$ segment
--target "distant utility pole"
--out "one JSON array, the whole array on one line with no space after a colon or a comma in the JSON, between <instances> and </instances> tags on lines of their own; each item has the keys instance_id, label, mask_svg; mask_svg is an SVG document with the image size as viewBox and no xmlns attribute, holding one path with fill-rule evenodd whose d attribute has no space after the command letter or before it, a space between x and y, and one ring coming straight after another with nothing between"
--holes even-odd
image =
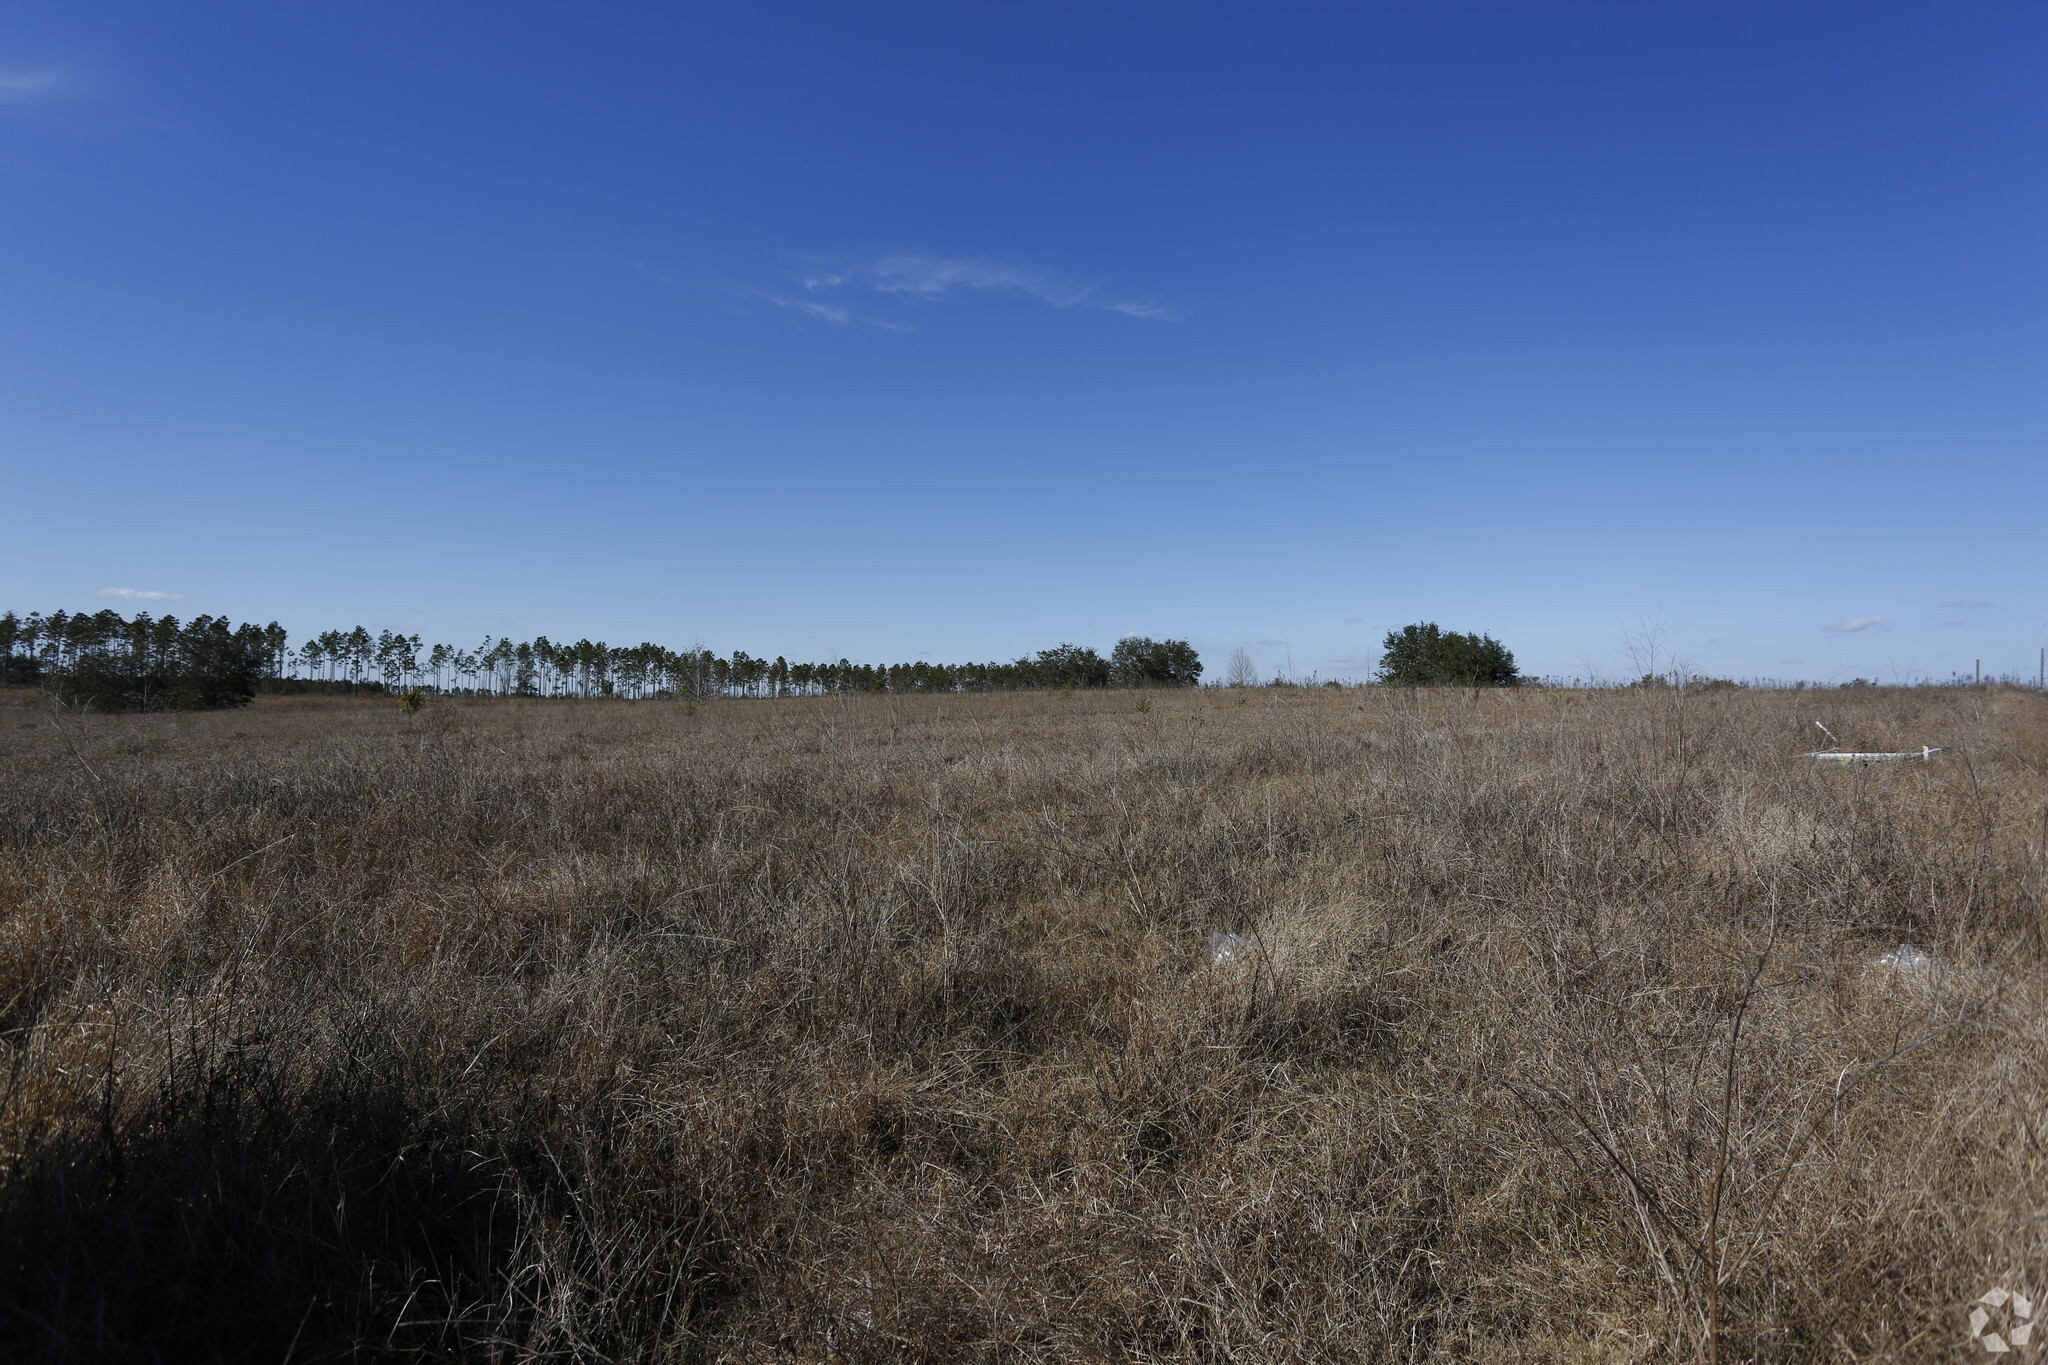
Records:
<instances>
[{"instance_id":1,"label":"distant utility pole","mask_svg":"<svg viewBox=\"0 0 2048 1365\"><path fill-rule=\"evenodd\" d=\"M1975 665L1975 669L1976 675L1975 679L1976 685L1981 687L1982 680L1981 659L1977 659Z\"/></svg>"},{"instance_id":2,"label":"distant utility pole","mask_svg":"<svg viewBox=\"0 0 2048 1365\"><path fill-rule=\"evenodd\" d=\"M2037 690L2048 691L2048 646L2043 646L2040 651L2040 664L2037 679Z\"/></svg>"}]
</instances>

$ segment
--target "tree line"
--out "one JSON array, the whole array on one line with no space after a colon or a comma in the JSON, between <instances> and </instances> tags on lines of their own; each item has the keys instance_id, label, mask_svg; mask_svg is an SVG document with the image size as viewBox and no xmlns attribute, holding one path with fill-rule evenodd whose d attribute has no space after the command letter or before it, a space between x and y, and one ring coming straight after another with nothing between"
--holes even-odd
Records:
<instances>
[{"instance_id":1,"label":"tree line","mask_svg":"<svg viewBox=\"0 0 2048 1365\"><path fill-rule=\"evenodd\" d=\"M192 709L239 705L250 701L285 649L285 635L279 626L234 625L224 618L202 615L182 624L173 616L153 617L143 612L130 620L113 611L71 614L60 611L45 617L35 613L20 619L12 611L0 617L0 682L10 685L42 685L66 703L108 710Z\"/></svg>"},{"instance_id":2,"label":"tree line","mask_svg":"<svg viewBox=\"0 0 2048 1365\"><path fill-rule=\"evenodd\" d=\"M645 643L629 646L488 637L475 647L426 644L419 635L365 629L327 630L294 647L281 625L232 625L223 617L125 616L106 609L97 613L0 614L0 683L43 686L67 702L102 709L153 709L244 704L262 691L375 691L419 689L449 695L649 698L779 697L805 695L1194 686L1200 681L1202 661L1187 641L1128 637L1105 657L1093 648L1065 643L1009 662L860 664L849 661L800 662Z\"/></svg>"},{"instance_id":3,"label":"tree line","mask_svg":"<svg viewBox=\"0 0 2048 1365\"><path fill-rule=\"evenodd\" d=\"M809 695L1195 686L1204 672L1199 656L1186 640L1121 639L1106 657L1090 647L1066 643L1006 662L858 664L847 660L809 662L646 643L622 647L585 639L568 642L487 637L475 647L427 644L416 633L327 630L294 646L282 625L240 624L204 614L182 623L175 617L103 612L0 614L0 685L44 686L65 702L102 709L160 709L244 704L260 692L373 692L418 690L446 695L647 698L785 697ZM1426 621L1387 634L1376 681L1391 686L1514 686L1521 680L1512 653L1490 635L1452 633ZM1234 686L1249 681L1248 663L1231 669Z\"/></svg>"}]
</instances>

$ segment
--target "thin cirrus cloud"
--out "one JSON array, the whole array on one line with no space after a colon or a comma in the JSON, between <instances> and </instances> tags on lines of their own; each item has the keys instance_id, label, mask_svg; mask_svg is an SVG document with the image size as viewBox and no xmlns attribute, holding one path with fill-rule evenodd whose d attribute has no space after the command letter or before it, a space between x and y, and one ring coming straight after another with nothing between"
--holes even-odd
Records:
<instances>
[{"instance_id":1,"label":"thin cirrus cloud","mask_svg":"<svg viewBox=\"0 0 2048 1365\"><path fill-rule=\"evenodd\" d=\"M842 327L868 327L890 332L904 333L917 331L917 327L857 313L850 308L787 296L769 291L751 291L746 296L815 320Z\"/></svg>"},{"instance_id":2,"label":"thin cirrus cloud","mask_svg":"<svg viewBox=\"0 0 2048 1365\"><path fill-rule=\"evenodd\" d=\"M1825 630L1831 633L1854 633L1876 628L1890 627L1891 623L1889 619L1878 615L1867 615L1853 618L1827 626Z\"/></svg>"},{"instance_id":3,"label":"thin cirrus cloud","mask_svg":"<svg viewBox=\"0 0 2048 1365\"><path fill-rule=\"evenodd\" d=\"M77 92L78 83L72 73L60 68L0 69L0 104L33 104L66 98Z\"/></svg>"},{"instance_id":4,"label":"thin cirrus cloud","mask_svg":"<svg viewBox=\"0 0 2048 1365\"><path fill-rule=\"evenodd\" d=\"M184 600L185 594L158 590L148 590L123 587L110 587L99 590L98 595L102 597L134 602L172 602Z\"/></svg>"},{"instance_id":5,"label":"thin cirrus cloud","mask_svg":"<svg viewBox=\"0 0 2048 1365\"><path fill-rule=\"evenodd\" d=\"M1030 298L1059 310L1082 309L1115 313L1140 320L1179 321L1185 315L1179 310L1152 300L1107 297L1098 286L1076 284L1045 271L978 259L936 257L898 252L871 261L814 270L801 280L806 292L813 295L874 295L929 303L964 294L1008 294ZM846 325L877 320L842 309L844 320L819 312L811 315ZM764 295L780 306L795 307L795 302Z\"/></svg>"}]
</instances>

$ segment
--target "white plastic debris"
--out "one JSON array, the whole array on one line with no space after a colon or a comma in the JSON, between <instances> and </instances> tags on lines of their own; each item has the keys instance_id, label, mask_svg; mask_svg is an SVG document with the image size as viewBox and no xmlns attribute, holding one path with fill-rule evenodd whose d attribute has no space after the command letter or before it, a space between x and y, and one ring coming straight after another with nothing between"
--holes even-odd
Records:
<instances>
[{"instance_id":1,"label":"white plastic debris","mask_svg":"<svg viewBox=\"0 0 2048 1365\"><path fill-rule=\"evenodd\" d=\"M1221 931L1211 931L1208 936L1210 967L1215 968L1224 966L1249 953L1252 947L1251 939L1237 934Z\"/></svg>"},{"instance_id":2,"label":"white plastic debris","mask_svg":"<svg viewBox=\"0 0 2048 1365\"><path fill-rule=\"evenodd\" d=\"M1935 755L1947 751L1945 747L1924 747L1918 751L1878 752L1853 752L1833 750L1814 751L1798 755L1821 763L1852 764L1919 759L1927 762Z\"/></svg>"},{"instance_id":3,"label":"white plastic debris","mask_svg":"<svg viewBox=\"0 0 2048 1365\"><path fill-rule=\"evenodd\" d=\"M1925 746L1919 751L1842 751L1840 738L1821 721L1816 720L1815 724L1829 741L1827 748L1798 755L1819 762L1848 764L1913 759L1929 761L1934 754L1945 752L1946 748Z\"/></svg>"},{"instance_id":4,"label":"white plastic debris","mask_svg":"<svg viewBox=\"0 0 2048 1365\"><path fill-rule=\"evenodd\" d=\"M1906 971L1924 971L1937 966L1937 958L1911 944L1902 943L1875 959L1875 965ZM1983 1301L1995 1307L2004 1302L2003 1291L1992 1291L2002 1296L1994 1300L1987 1296Z\"/></svg>"}]
</instances>

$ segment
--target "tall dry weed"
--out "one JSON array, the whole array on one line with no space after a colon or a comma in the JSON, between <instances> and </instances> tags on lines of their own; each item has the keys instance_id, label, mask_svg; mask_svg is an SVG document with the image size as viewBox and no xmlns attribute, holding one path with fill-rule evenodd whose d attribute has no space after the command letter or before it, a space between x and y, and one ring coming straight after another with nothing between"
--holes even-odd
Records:
<instances>
[{"instance_id":1,"label":"tall dry weed","mask_svg":"<svg viewBox=\"0 0 2048 1365\"><path fill-rule=\"evenodd\" d=\"M1703 695L1278 691L1244 694L879 698L712 704L430 703L421 714L308 698L227 714L89 718L0 710L0 1353L19 1361L342 1359L1280 1361L1930 1360L1962 1350L1967 1300L1994 1283L2040 1292L2048 1044L2041 915L2048 702L2013 690ZM1862 748L1951 745L1934 763L1821 771L1796 760L1818 718ZM1902 941L1935 955L1921 968L1876 963ZM1212 968L1208 933L1240 934L1245 950Z\"/></svg>"}]
</instances>

